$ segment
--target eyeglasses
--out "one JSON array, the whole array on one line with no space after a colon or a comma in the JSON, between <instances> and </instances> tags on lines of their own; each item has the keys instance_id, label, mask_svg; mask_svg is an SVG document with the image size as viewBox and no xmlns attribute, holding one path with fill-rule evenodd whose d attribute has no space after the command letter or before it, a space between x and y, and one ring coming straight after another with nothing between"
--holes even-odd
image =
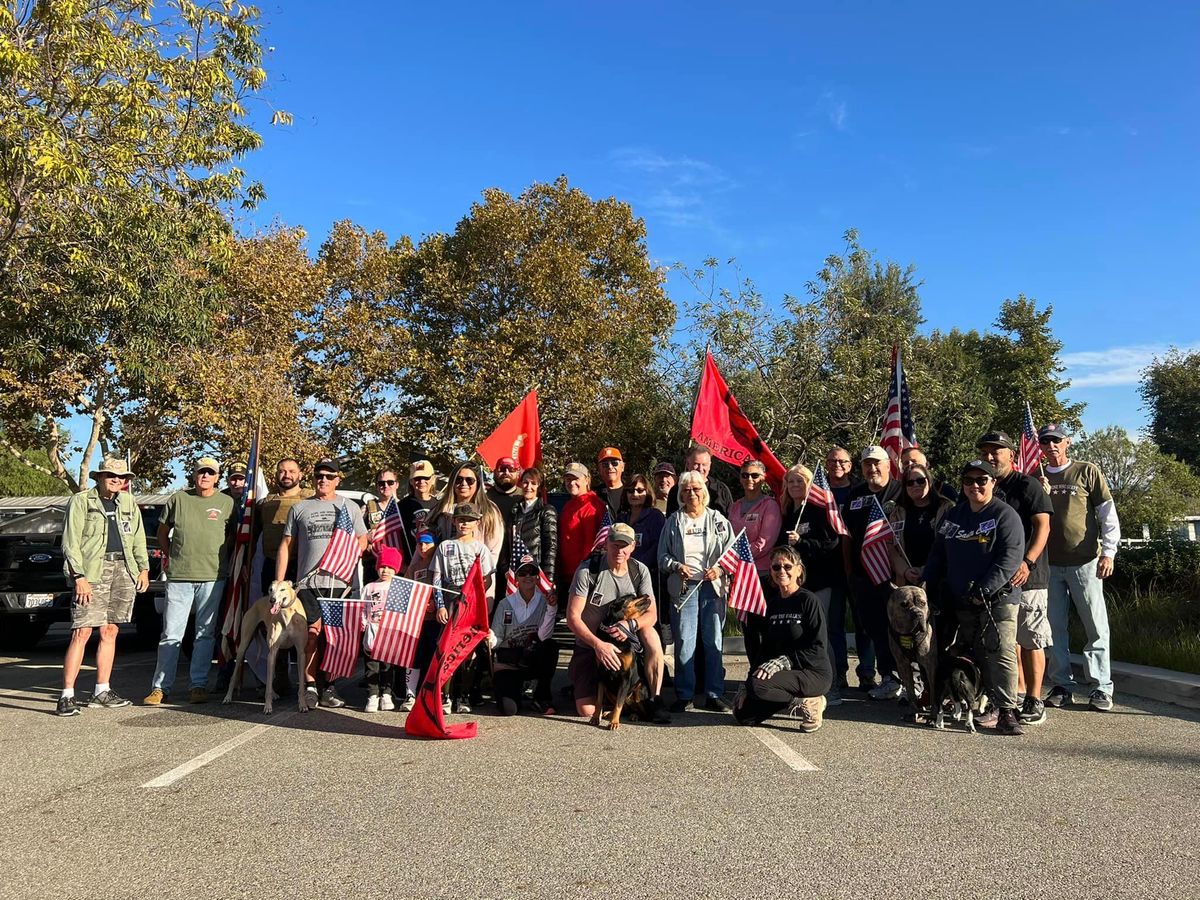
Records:
<instances>
[{"instance_id":1,"label":"eyeglasses","mask_svg":"<svg viewBox=\"0 0 1200 900\"><path fill-rule=\"evenodd\" d=\"M376 483L378 487L393 486L397 485L397 480L393 479L384 479L386 480L381 480Z\"/></svg>"},{"instance_id":2,"label":"eyeglasses","mask_svg":"<svg viewBox=\"0 0 1200 900\"><path fill-rule=\"evenodd\" d=\"M829 465L833 466L842 467L849 467L852 465L851 460L834 459L829 461Z\"/></svg>"},{"instance_id":3,"label":"eyeglasses","mask_svg":"<svg viewBox=\"0 0 1200 900\"><path fill-rule=\"evenodd\" d=\"M905 482L906 486L925 486L928 482L928 478L920 477L910 479Z\"/></svg>"},{"instance_id":4,"label":"eyeglasses","mask_svg":"<svg viewBox=\"0 0 1200 900\"><path fill-rule=\"evenodd\" d=\"M688 494L698 494L702 493L702 489L694 487L689 487L681 489L681 493Z\"/></svg>"},{"instance_id":5,"label":"eyeglasses","mask_svg":"<svg viewBox=\"0 0 1200 900\"><path fill-rule=\"evenodd\" d=\"M1051 444L1059 444L1063 440L1061 437L1053 436L1040 437L1038 442L1042 445Z\"/></svg>"},{"instance_id":6,"label":"eyeglasses","mask_svg":"<svg viewBox=\"0 0 1200 900\"><path fill-rule=\"evenodd\" d=\"M317 473L314 477L314 481L338 480L341 476L330 473Z\"/></svg>"},{"instance_id":7,"label":"eyeglasses","mask_svg":"<svg viewBox=\"0 0 1200 900\"><path fill-rule=\"evenodd\" d=\"M785 571L792 571L795 567L791 564L771 564L771 570L776 572Z\"/></svg>"},{"instance_id":8,"label":"eyeglasses","mask_svg":"<svg viewBox=\"0 0 1200 900\"><path fill-rule=\"evenodd\" d=\"M986 486L990 479L986 476L970 477L964 477L961 483L965 486L972 486L981 487Z\"/></svg>"},{"instance_id":9,"label":"eyeglasses","mask_svg":"<svg viewBox=\"0 0 1200 900\"><path fill-rule=\"evenodd\" d=\"M460 484L473 485L476 483L476 479L472 477L462 476L457 476L455 479L455 484Z\"/></svg>"},{"instance_id":10,"label":"eyeglasses","mask_svg":"<svg viewBox=\"0 0 1200 900\"><path fill-rule=\"evenodd\" d=\"M743 480L754 480L761 479L765 476L763 474L755 472L745 472L740 474L740 478Z\"/></svg>"}]
</instances>

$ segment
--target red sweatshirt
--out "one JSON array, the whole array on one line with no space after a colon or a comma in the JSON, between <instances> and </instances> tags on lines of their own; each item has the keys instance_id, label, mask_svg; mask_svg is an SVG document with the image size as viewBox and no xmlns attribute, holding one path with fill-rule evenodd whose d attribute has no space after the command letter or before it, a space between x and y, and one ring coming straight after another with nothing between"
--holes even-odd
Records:
<instances>
[{"instance_id":1,"label":"red sweatshirt","mask_svg":"<svg viewBox=\"0 0 1200 900\"><path fill-rule=\"evenodd\" d=\"M577 568L589 555L600 527L606 505L595 492L589 491L568 500L559 517L559 531L557 581L570 585Z\"/></svg>"}]
</instances>

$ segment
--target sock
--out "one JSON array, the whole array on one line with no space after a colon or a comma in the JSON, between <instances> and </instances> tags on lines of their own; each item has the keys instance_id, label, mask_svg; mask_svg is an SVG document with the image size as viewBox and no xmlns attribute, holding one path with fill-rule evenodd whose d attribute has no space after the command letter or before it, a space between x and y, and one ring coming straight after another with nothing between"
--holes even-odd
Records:
<instances>
[{"instance_id":1,"label":"sock","mask_svg":"<svg viewBox=\"0 0 1200 900\"><path fill-rule=\"evenodd\" d=\"M73 698L75 693L73 687L67 687L62 689L61 696L67 698Z\"/></svg>"},{"instance_id":2,"label":"sock","mask_svg":"<svg viewBox=\"0 0 1200 900\"><path fill-rule=\"evenodd\" d=\"M97 696L106 692L110 689L109 683L105 682L106 683L97 683L95 689L93 696Z\"/></svg>"}]
</instances>

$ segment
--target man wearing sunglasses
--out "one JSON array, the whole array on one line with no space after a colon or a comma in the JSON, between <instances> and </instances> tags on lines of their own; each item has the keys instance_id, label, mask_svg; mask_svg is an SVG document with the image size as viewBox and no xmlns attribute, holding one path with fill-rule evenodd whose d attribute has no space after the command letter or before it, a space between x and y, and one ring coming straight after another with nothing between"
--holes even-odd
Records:
<instances>
[{"instance_id":1,"label":"man wearing sunglasses","mask_svg":"<svg viewBox=\"0 0 1200 900\"><path fill-rule=\"evenodd\" d=\"M65 574L73 586L72 632L63 666L63 689L57 704L57 716L69 717L78 715L82 707L115 708L130 705L130 701L117 694L109 685L114 659L119 623L130 621L136 593L146 591L149 581L149 564L142 516L132 493L127 490L131 475L125 460L106 458L98 469L90 473L96 486L73 495L67 505L62 538ZM89 704L76 703L74 687L93 628L99 628L100 640L96 655L97 684Z\"/></svg>"},{"instance_id":2,"label":"man wearing sunglasses","mask_svg":"<svg viewBox=\"0 0 1200 900\"><path fill-rule=\"evenodd\" d=\"M235 502L230 495L216 491L221 466L215 458L206 456L199 459L193 468L191 489L178 491L169 498L160 517L157 533L159 546L163 550L167 584L162 630L150 692L144 699L145 705L158 706L168 698L175 679L182 641L189 617L194 613L195 630L189 670L191 703L203 703L208 701L208 683L217 629L217 613L224 590L228 560L235 523Z\"/></svg>"},{"instance_id":3,"label":"man wearing sunglasses","mask_svg":"<svg viewBox=\"0 0 1200 900\"><path fill-rule=\"evenodd\" d=\"M1088 706L1095 711L1107 712L1113 708L1112 691L1110 634L1102 580L1111 575L1120 537L1120 524L1111 493L1103 474L1095 464L1068 459L1070 438L1062 425L1053 424L1040 428L1039 437L1054 513L1046 552L1050 560L1048 609L1052 636L1048 672L1052 687L1045 704L1057 708L1073 702L1073 691L1077 686L1070 665L1068 641L1068 615L1072 601L1082 622L1087 640L1083 652L1090 689Z\"/></svg>"},{"instance_id":4,"label":"man wearing sunglasses","mask_svg":"<svg viewBox=\"0 0 1200 900\"><path fill-rule=\"evenodd\" d=\"M597 491L598 496L607 504L612 520L616 521L622 502L624 490L623 476L625 465L621 451L614 447L604 447L597 456L597 466L602 487Z\"/></svg>"}]
</instances>

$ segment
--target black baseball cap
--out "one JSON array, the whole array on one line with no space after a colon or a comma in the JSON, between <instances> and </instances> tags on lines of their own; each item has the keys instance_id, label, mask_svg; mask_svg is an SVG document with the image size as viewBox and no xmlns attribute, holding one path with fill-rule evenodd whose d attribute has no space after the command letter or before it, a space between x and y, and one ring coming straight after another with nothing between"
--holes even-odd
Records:
<instances>
[{"instance_id":1,"label":"black baseball cap","mask_svg":"<svg viewBox=\"0 0 1200 900\"><path fill-rule=\"evenodd\" d=\"M341 474L340 466L337 461L331 458L323 458L314 465L314 472L328 472L337 475Z\"/></svg>"},{"instance_id":2,"label":"black baseball cap","mask_svg":"<svg viewBox=\"0 0 1200 900\"><path fill-rule=\"evenodd\" d=\"M986 446L996 446L1013 450L1017 449L1012 440L1005 432L998 430L993 430L985 433L977 440L976 445L979 449Z\"/></svg>"},{"instance_id":3,"label":"black baseball cap","mask_svg":"<svg viewBox=\"0 0 1200 900\"><path fill-rule=\"evenodd\" d=\"M1053 437L1064 438L1068 437L1063 425L1059 424L1049 424L1042 427L1038 432L1039 438Z\"/></svg>"},{"instance_id":4,"label":"black baseball cap","mask_svg":"<svg viewBox=\"0 0 1200 900\"><path fill-rule=\"evenodd\" d=\"M976 459L965 464L960 473L960 477L965 476L972 470L977 470L995 479L996 475L994 467L986 461L980 459Z\"/></svg>"}]
</instances>

